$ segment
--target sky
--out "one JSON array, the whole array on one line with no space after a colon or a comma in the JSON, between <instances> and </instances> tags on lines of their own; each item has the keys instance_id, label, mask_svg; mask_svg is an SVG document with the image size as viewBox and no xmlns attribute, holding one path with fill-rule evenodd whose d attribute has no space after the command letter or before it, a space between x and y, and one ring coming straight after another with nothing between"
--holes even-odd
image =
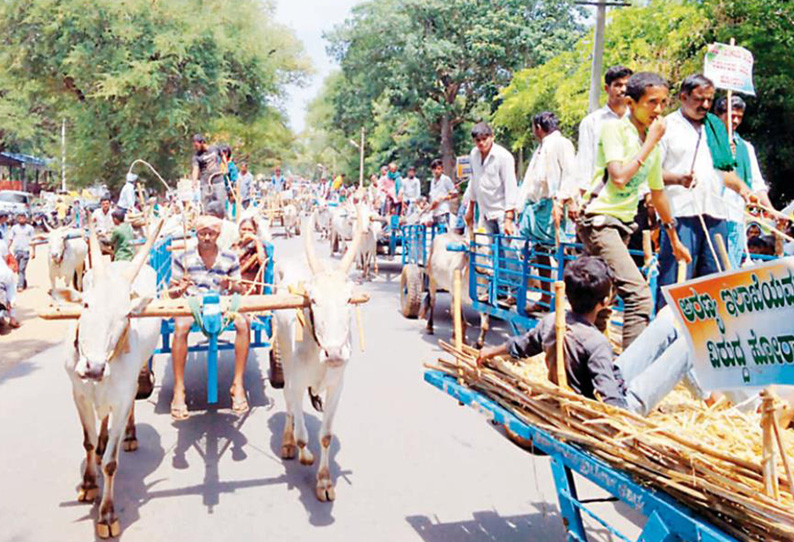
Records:
<instances>
[{"instance_id":1,"label":"sky","mask_svg":"<svg viewBox=\"0 0 794 542\"><path fill-rule=\"evenodd\" d=\"M343 22L349 15L353 6L363 0L277 0L276 9L276 17L279 22L291 28L303 43L307 55L311 58L315 71L304 88L293 86L288 87L286 106L290 127L296 132L302 131L305 126L306 105L318 94L324 79L335 66L325 51L326 43L321 36L323 32L332 29L335 25Z\"/></svg>"}]
</instances>

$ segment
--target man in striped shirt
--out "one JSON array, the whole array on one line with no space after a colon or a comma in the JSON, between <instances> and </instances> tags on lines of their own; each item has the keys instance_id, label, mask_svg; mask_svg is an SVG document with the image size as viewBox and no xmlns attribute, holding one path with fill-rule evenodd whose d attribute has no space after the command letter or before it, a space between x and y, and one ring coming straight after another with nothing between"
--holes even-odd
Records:
<instances>
[{"instance_id":1,"label":"man in striped shirt","mask_svg":"<svg viewBox=\"0 0 794 542\"><path fill-rule=\"evenodd\" d=\"M242 293L241 274L239 260L233 252L219 248L217 242L221 229L221 220L214 216L204 215L199 218L196 226L198 241L198 247L173 260L170 297L199 296L211 291L226 293ZM185 400L184 371L187 357L188 334L194 321L192 317L176 318L172 349L174 380L174 394L171 406L171 415L176 420L185 419L189 416ZM245 412L249 409L243 384L243 376L248 355L250 332L250 324L244 315L236 314L233 320L236 332L235 345L235 365L233 381L230 391L233 412L240 414Z\"/></svg>"}]
</instances>

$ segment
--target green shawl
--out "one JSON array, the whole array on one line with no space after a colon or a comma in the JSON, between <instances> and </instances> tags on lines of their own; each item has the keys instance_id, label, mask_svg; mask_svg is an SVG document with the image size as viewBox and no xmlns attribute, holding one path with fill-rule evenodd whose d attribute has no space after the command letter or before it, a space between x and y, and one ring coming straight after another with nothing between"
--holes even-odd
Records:
<instances>
[{"instance_id":1,"label":"green shawl","mask_svg":"<svg viewBox=\"0 0 794 542\"><path fill-rule=\"evenodd\" d=\"M707 142L712 157L714 168L723 171L730 171L736 169L737 164L732 152L728 137L727 129L721 119L713 114L709 113L704 120L704 124Z\"/></svg>"},{"instance_id":2,"label":"green shawl","mask_svg":"<svg viewBox=\"0 0 794 542\"><path fill-rule=\"evenodd\" d=\"M747 144L736 132L734 135L736 146L736 161L737 165L736 169L736 173L749 188L752 188L752 176L749 152Z\"/></svg>"}]
</instances>

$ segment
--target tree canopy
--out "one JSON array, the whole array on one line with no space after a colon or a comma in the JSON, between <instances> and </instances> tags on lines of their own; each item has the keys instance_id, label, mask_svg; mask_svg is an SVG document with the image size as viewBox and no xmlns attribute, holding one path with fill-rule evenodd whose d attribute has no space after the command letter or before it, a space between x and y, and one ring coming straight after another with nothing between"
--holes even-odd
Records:
<instances>
[{"instance_id":1,"label":"tree canopy","mask_svg":"<svg viewBox=\"0 0 794 542\"><path fill-rule=\"evenodd\" d=\"M569 0L380 0L363 3L354 8L352 17L328 34L329 50L341 65L341 79L326 87L326 94L318 99L333 108L333 115L319 128L355 137L363 125L370 134L368 164L375 167L393 158L409 164L441 155L448 171L453 167L456 151L460 150L460 128L466 123L490 114L491 103L499 88L509 82L514 70L524 66L540 64L573 43L580 33L576 11ZM356 149L342 151L348 155Z\"/></svg>"},{"instance_id":2,"label":"tree canopy","mask_svg":"<svg viewBox=\"0 0 794 542\"><path fill-rule=\"evenodd\" d=\"M8 0L0 4L0 72L0 126L0 146L55 154L61 118L68 122L68 179L75 184L85 185L100 180L112 186L120 182L128 164L137 157L147 159L165 176L173 178L187 172L191 150L189 135L195 132L217 133L255 161L265 162L293 140L276 105L286 83L299 82L311 70L301 45L291 32L273 22L273 5L259 0L124 0Z\"/></svg>"},{"instance_id":3,"label":"tree canopy","mask_svg":"<svg viewBox=\"0 0 794 542\"><path fill-rule=\"evenodd\" d=\"M754 53L754 75L757 97L747 97L748 109L741 133L756 144L773 196L780 200L792 198L794 190L783 182L794 173L794 102L788 90L794 83L794 57L790 54L794 41L794 3L783 0L716 0L686 1L654 0L645 5L611 10L605 35L604 66L623 64L637 71L654 71L663 75L671 82L673 93L686 75L702 71L706 47L713 42L728 43L731 38ZM593 32L581 38L570 51L563 52L542 65L521 70L500 93L501 104L494 115L494 122L514 150L532 147L531 116L544 110L554 111L561 121L563 131L575 139L577 125L587 113L588 93ZM670 108L678 107L674 98Z\"/></svg>"}]
</instances>

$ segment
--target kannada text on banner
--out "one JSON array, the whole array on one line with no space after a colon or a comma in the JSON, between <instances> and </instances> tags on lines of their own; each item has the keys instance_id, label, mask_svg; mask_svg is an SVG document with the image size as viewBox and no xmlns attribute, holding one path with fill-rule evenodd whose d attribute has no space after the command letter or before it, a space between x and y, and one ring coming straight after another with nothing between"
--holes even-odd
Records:
<instances>
[{"instance_id":1,"label":"kannada text on banner","mask_svg":"<svg viewBox=\"0 0 794 542\"><path fill-rule=\"evenodd\" d=\"M760 265L708 276L688 282L664 287L664 293L687 337L696 373L703 388L707 390L726 390L775 384L794 384L794 257L777 260Z\"/></svg>"},{"instance_id":2,"label":"kannada text on banner","mask_svg":"<svg viewBox=\"0 0 794 542\"><path fill-rule=\"evenodd\" d=\"M753 55L748 49L737 46L715 43L709 46L705 58L704 75L712 80L717 88L735 91L755 96L753 81Z\"/></svg>"}]
</instances>

